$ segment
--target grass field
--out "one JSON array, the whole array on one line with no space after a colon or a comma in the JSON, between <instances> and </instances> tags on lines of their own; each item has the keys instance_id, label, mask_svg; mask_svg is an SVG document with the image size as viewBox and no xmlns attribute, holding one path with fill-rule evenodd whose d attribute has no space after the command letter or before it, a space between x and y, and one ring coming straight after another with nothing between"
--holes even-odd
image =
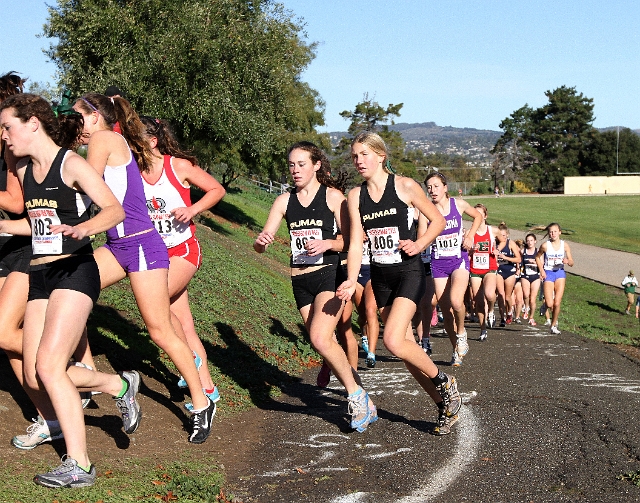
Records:
<instances>
[{"instance_id":1,"label":"grass field","mask_svg":"<svg viewBox=\"0 0 640 503\"><path fill-rule=\"evenodd\" d=\"M473 205L481 201L488 208L488 223L494 226L504 220L511 229L527 230L533 225L547 225L552 222L557 222L567 231L568 239L576 242L640 254L640 196L547 196L523 195L519 196L501 198L472 196L464 198Z\"/></svg>"}]
</instances>

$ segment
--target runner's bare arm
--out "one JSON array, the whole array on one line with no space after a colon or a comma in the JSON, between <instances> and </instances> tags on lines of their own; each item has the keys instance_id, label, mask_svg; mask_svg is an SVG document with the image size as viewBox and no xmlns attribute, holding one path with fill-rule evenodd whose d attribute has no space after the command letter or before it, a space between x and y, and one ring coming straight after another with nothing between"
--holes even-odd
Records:
<instances>
[{"instance_id":1,"label":"runner's bare arm","mask_svg":"<svg viewBox=\"0 0 640 503\"><path fill-rule=\"evenodd\" d=\"M272 206L268 217L264 227L256 239L253 246L256 252L260 253L264 253L269 245L275 240L275 236L285 215L290 194L288 193L279 195Z\"/></svg>"}]
</instances>

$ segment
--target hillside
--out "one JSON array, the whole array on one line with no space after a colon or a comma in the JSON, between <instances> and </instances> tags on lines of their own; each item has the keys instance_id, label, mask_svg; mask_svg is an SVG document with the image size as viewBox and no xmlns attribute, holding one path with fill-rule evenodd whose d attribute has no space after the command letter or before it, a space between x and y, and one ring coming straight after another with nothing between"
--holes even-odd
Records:
<instances>
[{"instance_id":1,"label":"hillside","mask_svg":"<svg viewBox=\"0 0 640 503\"><path fill-rule=\"evenodd\" d=\"M392 125L388 129L400 132L408 150L421 150L426 153L440 153L465 156L470 160L481 162L492 161L490 151L502 134L502 131L485 130L470 128L460 128L449 126L439 126L434 122L426 122L422 123L400 123ZM334 147L338 144L341 138L349 134L345 131L329 133L331 141ZM602 132L616 129L616 126L604 128L597 129ZM635 129L635 133L640 135L640 129Z\"/></svg>"}]
</instances>

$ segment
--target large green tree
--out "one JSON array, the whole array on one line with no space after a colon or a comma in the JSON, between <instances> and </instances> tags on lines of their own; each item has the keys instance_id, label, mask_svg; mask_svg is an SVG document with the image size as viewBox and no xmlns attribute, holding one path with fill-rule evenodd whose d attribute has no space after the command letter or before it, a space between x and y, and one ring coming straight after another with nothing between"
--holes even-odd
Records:
<instances>
[{"instance_id":1,"label":"large green tree","mask_svg":"<svg viewBox=\"0 0 640 503\"><path fill-rule=\"evenodd\" d=\"M617 174L640 173L640 136L627 128L621 128L602 132L595 130L590 134L590 141L586 149L582 152L580 166L580 175L601 176L613 176Z\"/></svg>"},{"instance_id":2,"label":"large green tree","mask_svg":"<svg viewBox=\"0 0 640 503\"><path fill-rule=\"evenodd\" d=\"M315 56L315 45L306 43L302 34L303 25L279 4L266 0L58 0L57 6L49 8L49 18L44 30L45 36L58 39L49 47L48 54L58 67L61 84L76 94L89 91L101 91L111 84L119 85L139 112L165 118L172 122L180 138L193 148L206 164L224 166L223 181L227 183L239 174L249 172L275 176L286 167L285 150L289 142L305 138L328 145L327 139L318 137L314 127L323 124L324 104L317 93L299 78L301 73Z\"/></svg>"},{"instance_id":3,"label":"large green tree","mask_svg":"<svg viewBox=\"0 0 640 503\"><path fill-rule=\"evenodd\" d=\"M587 148L593 128L593 100L576 91L575 87L562 86L554 90L545 92L548 102L540 108L532 109L526 105L504 120L500 125L504 132L493 148L493 153L498 155L498 166L503 169L510 168L514 174L527 169L526 177L541 190L550 191L562 190L564 176L574 176L578 174L582 152Z\"/></svg>"}]
</instances>

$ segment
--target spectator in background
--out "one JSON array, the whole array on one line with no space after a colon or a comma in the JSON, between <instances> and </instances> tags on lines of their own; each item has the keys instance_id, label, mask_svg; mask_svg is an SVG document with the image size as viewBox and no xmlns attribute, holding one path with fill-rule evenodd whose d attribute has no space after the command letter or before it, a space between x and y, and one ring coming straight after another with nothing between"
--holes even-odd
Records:
<instances>
[{"instance_id":1,"label":"spectator in background","mask_svg":"<svg viewBox=\"0 0 640 503\"><path fill-rule=\"evenodd\" d=\"M625 311L627 315L631 314L630 310L633 305L635 301L635 290L638 285L638 280L634 275L634 271L630 270L627 276L623 279L621 283L624 288L624 292L627 298L627 305ZM636 317L638 317L637 314L637 308L636 311Z\"/></svg>"}]
</instances>

